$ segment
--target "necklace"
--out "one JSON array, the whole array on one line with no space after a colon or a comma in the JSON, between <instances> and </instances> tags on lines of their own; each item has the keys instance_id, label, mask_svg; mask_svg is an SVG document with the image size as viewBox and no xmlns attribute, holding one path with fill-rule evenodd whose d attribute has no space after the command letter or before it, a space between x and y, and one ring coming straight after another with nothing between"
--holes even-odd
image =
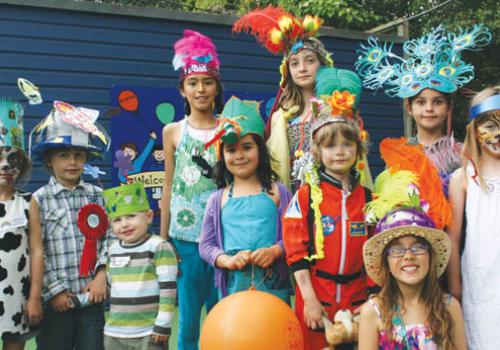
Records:
<instances>
[{"instance_id":1,"label":"necklace","mask_svg":"<svg viewBox=\"0 0 500 350\"><path fill-rule=\"evenodd\" d=\"M219 123L217 118L216 120L215 118L215 122L213 126L207 127L206 128L198 127L194 125L189 121L189 117L186 117L186 121L189 126L190 127L197 130L211 130L217 128Z\"/></svg>"}]
</instances>

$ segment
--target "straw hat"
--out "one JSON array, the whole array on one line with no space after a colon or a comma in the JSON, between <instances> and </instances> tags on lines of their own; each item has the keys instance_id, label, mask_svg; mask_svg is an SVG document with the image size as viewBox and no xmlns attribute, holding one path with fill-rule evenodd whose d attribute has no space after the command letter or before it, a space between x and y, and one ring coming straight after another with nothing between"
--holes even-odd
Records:
<instances>
[{"instance_id":1,"label":"straw hat","mask_svg":"<svg viewBox=\"0 0 500 350\"><path fill-rule=\"evenodd\" d=\"M436 258L437 274L438 277L442 275L446 269L450 254L451 248L451 243L447 234L443 230L436 229L432 219L423 212L419 210L411 208L412 209L401 209L390 212L382 219L378 223L376 227L376 234L365 243L363 249L363 256L365 268L368 275L373 281L379 285L383 282L381 274L383 254L386 247L395 239L406 236L411 235L425 239L431 246Z\"/></svg>"}]
</instances>

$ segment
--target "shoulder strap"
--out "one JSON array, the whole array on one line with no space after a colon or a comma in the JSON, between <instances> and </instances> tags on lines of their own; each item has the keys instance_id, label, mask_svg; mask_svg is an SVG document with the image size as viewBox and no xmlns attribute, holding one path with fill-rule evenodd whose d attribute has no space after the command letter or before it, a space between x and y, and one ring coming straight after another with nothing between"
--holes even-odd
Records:
<instances>
[{"instance_id":1,"label":"shoulder strap","mask_svg":"<svg viewBox=\"0 0 500 350\"><path fill-rule=\"evenodd\" d=\"M373 298L369 298L368 300L369 302L373 307L379 319L381 319L381 314L380 309L379 309L377 304L373 301Z\"/></svg>"}]
</instances>

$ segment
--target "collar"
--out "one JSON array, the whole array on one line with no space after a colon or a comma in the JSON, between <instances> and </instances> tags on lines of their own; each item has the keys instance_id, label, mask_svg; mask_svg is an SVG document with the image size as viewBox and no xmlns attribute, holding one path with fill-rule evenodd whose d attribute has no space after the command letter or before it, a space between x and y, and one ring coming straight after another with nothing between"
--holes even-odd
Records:
<instances>
[{"instance_id":1,"label":"collar","mask_svg":"<svg viewBox=\"0 0 500 350\"><path fill-rule=\"evenodd\" d=\"M342 190L342 184L339 180L325 172L324 169L319 169L319 175L320 181L323 181L328 183ZM360 176L359 172L353 167L351 170L349 178L349 192L353 192L351 191L359 184Z\"/></svg>"},{"instance_id":2,"label":"collar","mask_svg":"<svg viewBox=\"0 0 500 350\"><path fill-rule=\"evenodd\" d=\"M67 191L71 191L70 190L62 185L55 177L56 176L51 176L50 180L49 181L49 185L53 188L54 194L58 194L65 190ZM81 188L85 189L85 183L81 177L79 183L75 186L75 190L77 188Z\"/></svg>"}]
</instances>

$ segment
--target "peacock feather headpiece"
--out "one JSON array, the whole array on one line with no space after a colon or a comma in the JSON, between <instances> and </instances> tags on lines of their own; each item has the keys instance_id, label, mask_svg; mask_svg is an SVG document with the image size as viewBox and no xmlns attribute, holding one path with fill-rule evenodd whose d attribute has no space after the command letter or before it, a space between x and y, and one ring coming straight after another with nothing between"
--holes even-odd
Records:
<instances>
[{"instance_id":1,"label":"peacock feather headpiece","mask_svg":"<svg viewBox=\"0 0 500 350\"><path fill-rule=\"evenodd\" d=\"M462 60L461 53L466 50L476 51L489 44L492 38L490 30L482 24L478 24L467 30L461 28L458 33L447 33L442 25L438 26L429 33L419 38L407 41L403 46L404 57L399 56L392 52L393 44L380 41L374 37L370 37L366 44L362 44L355 67L362 78L365 87L374 90L384 88L386 94L392 97L408 98L414 96L424 89L429 88L445 93L451 93L466 84L474 78L474 67Z\"/></svg>"}]
</instances>

